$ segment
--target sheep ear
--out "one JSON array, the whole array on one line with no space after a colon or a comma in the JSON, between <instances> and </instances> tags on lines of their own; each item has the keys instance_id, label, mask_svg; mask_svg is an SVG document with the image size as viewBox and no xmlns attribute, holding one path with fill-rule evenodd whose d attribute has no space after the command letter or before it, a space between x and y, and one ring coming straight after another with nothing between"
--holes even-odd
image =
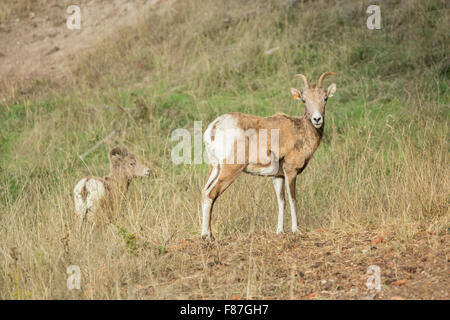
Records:
<instances>
[{"instance_id":1,"label":"sheep ear","mask_svg":"<svg viewBox=\"0 0 450 320\"><path fill-rule=\"evenodd\" d=\"M302 100L302 92L297 89L293 88L290 89L290 90L292 97L293 95L294 100Z\"/></svg>"},{"instance_id":2,"label":"sheep ear","mask_svg":"<svg viewBox=\"0 0 450 320\"><path fill-rule=\"evenodd\" d=\"M111 167L111 169L118 169L120 166L124 156L123 151L123 149L117 146L117 147L114 148L110 150L109 155Z\"/></svg>"},{"instance_id":3,"label":"sheep ear","mask_svg":"<svg viewBox=\"0 0 450 320\"><path fill-rule=\"evenodd\" d=\"M109 154L110 158L111 159L115 156L123 156L123 151L120 147L116 147L112 149L111 150Z\"/></svg>"},{"instance_id":4,"label":"sheep ear","mask_svg":"<svg viewBox=\"0 0 450 320\"><path fill-rule=\"evenodd\" d=\"M337 84L333 83L327 88L327 98L329 98L333 96L336 91L336 85Z\"/></svg>"}]
</instances>

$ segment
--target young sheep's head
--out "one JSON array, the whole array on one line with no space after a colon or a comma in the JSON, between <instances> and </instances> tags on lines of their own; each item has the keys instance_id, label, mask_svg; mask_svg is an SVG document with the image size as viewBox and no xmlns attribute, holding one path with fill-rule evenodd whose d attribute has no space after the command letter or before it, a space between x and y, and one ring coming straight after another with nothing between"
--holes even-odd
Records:
<instances>
[{"instance_id":1,"label":"young sheep's head","mask_svg":"<svg viewBox=\"0 0 450 320\"><path fill-rule=\"evenodd\" d=\"M305 105L305 113L315 128L321 128L324 122L325 110L326 103L328 98L332 97L336 90L336 84L332 83L325 91L322 87L322 84L325 77L329 75L333 75L333 72L324 72L320 77L317 84L309 85L306 77L302 74L298 74L295 76L302 78L305 86L304 90L301 91L295 88L291 88L291 93L295 100L301 100Z\"/></svg>"},{"instance_id":2,"label":"young sheep's head","mask_svg":"<svg viewBox=\"0 0 450 320\"><path fill-rule=\"evenodd\" d=\"M128 152L127 148L116 147L111 150L109 154L111 167L111 172L116 174L123 175L129 178L142 177L149 176L150 172L150 168L146 166L140 161L136 158L134 154Z\"/></svg>"}]
</instances>

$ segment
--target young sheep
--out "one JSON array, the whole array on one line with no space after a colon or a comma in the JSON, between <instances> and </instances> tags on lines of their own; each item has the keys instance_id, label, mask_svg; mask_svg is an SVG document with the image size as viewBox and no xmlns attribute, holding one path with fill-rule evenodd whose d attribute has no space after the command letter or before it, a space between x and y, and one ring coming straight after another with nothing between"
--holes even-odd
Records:
<instances>
[{"instance_id":1,"label":"young sheep","mask_svg":"<svg viewBox=\"0 0 450 320\"><path fill-rule=\"evenodd\" d=\"M214 240L210 228L211 214L215 200L228 188L241 172L262 176L272 177L278 204L278 220L277 233L283 232L283 218L285 202L284 191L286 187L290 206L293 232L297 232L296 195L295 191L296 183L296 177L304 170L320 143L323 135L325 111L325 106L328 98L332 97L336 90L336 84L331 84L326 90L322 88L322 83L325 77L335 73L325 72L320 76L317 85L310 85L304 75L296 75L303 80L305 87L303 91L292 88L291 93L295 100L301 100L305 105L305 114L301 117L295 117L280 113L267 118L234 112L220 116L210 124L204 134L204 141L210 164L210 172L202 192L202 239ZM271 158L269 165L261 160L261 154ZM258 142L260 150L264 144L269 144L262 153L258 148ZM241 161L235 161L235 154L241 157Z\"/></svg>"},{"instance_id":2,"label":"young sheep","mask_svg":"<svg viewBox=\"0 0 450 320\"><path fill-rule=\"evenodd\" d=\"M106 216L109 216L111 209L117 205L122 197L126 194L131 180L136 177L145 177L149 176L150 170L132 154L128 152L126 148L115 147L109 152L110 166L110 175L103 177L87 176L80 180L76 185L74 189L74 195L75 207L76 213L81 217L80 227L80 231L86 219L99 221ZM96 213L100 209L107 211L100 215Z\"/></svg>"}]
</instances>

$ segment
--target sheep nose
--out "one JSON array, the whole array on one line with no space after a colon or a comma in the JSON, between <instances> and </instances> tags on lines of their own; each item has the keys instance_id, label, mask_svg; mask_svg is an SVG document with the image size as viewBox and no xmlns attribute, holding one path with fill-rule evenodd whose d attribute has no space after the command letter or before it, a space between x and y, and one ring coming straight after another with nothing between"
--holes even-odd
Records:
<instances>
[{"instance_id":1,"label":"sheep nose","mask_svg":"<svg viewBox=\"0 0 450 320\"><path fill-rule=\"evenodd\" d=\"M319 121L323 118L319 117L313 117L313 119L316 123L321 122Z\"/></svg>"},{"instance_id":2,"label":"sheep nose","mask_svg":"<svg viewBox=\"0 0 450 320\"><path fill-rule=\"evenodd\" d=\"M148 175L150 174L150 168L148 168L145 170L145 174Z\"/></svg>"}]
</instances>

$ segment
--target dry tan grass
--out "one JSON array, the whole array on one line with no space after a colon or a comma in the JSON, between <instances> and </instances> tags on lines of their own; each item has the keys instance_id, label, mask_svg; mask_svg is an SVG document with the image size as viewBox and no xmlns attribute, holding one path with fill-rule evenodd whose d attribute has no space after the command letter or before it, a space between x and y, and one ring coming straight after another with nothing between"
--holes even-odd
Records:
<instances>
[{"instance_id":1,"label":"dry tan grass","mask_svg":"<svg viewBox=\"0 0 450 320\"><path fill-rule=\"evenodd\" d=\"M106 299L231 298L360 298L370 293L364 291L367 267L374 263L382 266L383 288L380 298L388 298L394 294L412 298L446 298L448 293L449 161L448 91L438 92L449 83L444 74L437 76L446 61L404 70L409 76L389 72L404 65L383 66L375 57L360 63L352 61L369 53L358 49L358 43L371 36L364 30L339 25L339 18L330 14L334 10L342 10L344 16L364 11L364 7L353 8L349 1L330 9L324 1L301 4L302 21L295 20L274 1L210 1L178 1L163 13L150 11L138 26L119 29L115 37L100 41L87 56L81 55L64 88L38 85L5 105L2 142L0 205L0 299ZM288 95L292 75L300 68L312 76L329 69L339 73L336 101L330 101L327 113L326 138L297 184L299 224L306 236L275 235L277 206L271 180L242 175L218 201L214 211L212 229L217 239L217 243L209 246L200 240L200 191L207 173L207 165L174 166L170 158L170 132L177 127L191 128L194 120L208 121L220 113L235 110L265 115L278 111L294 114L302 113ZM108 167L106 149L120 143L152 163L154 170L151 178L133 182L123 208L117 214L115 225L89 235L79 235L73 207L72 191L77 179L87 173L105 175ZM68 291L66 267L77 264L81 270L82 291ZM83 161L77 157L115 129L119 133ZM317 42L322 34L337 36L332 28L340 28L346 43ZM386 17L386 21L412 23L400 9ZM408 276L409 283L403 291L390 283ZM330 278L343 289L323 288L318 284ZM371 241L380 234L386 240L373 250ZM447 32L445 26L437 25L434 30L437 38ZM397 47L387 47L393 61L398 62ZM274 56L266 56L263 51L277 46L281 48ZM424 56L414 62L437 58L421 47ZM397 271L397 264L426 272ZM144 117L136 112L139 98L144 106ZM424 7L416 0L411 6L421 14ZM364 64L370 64L377 71L364 71ZM413 34L399 31L393 37ZM420 262L425 256L428 260L420 270ZM384 43L382 38L373 36L374 41Z\"/></svg>"}]
</instances>

